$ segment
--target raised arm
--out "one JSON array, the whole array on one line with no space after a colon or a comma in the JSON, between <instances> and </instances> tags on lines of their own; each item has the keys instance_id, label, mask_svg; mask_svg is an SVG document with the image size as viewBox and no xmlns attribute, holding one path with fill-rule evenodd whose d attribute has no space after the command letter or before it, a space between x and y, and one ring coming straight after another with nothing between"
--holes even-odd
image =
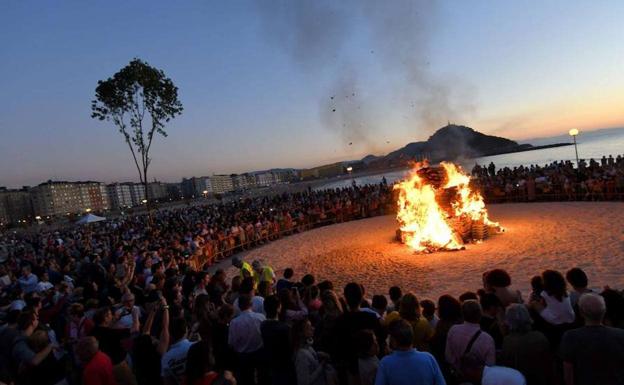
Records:
<instances>
[{"instance_id":1,"label":"raised arm","mask_svg":"<svg viewBox=\"0 0 624 385\"><path fill-rule=\"evenodd\" d=\"M157 350L161 356L166 352L169 346L170 339L169 330L169 307L165 298L163 297L161 300L161 308L163 312L163 316L161 328L161 332Z\"/></svg>"}]
</instances>

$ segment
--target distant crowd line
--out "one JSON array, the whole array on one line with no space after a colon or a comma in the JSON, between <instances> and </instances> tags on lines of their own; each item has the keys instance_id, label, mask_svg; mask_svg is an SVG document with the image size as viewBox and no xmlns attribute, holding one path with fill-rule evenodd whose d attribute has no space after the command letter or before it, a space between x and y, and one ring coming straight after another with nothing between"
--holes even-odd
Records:
<instances>
[{"instance_id":1,"label":"distant crowd line","mask_svg":"<svg viewBox=\"0 0 624 385\"><path fill-rule=\"evenodd\" d=\"M579 161L578 168L573 161L560 161L542 166L537 165L497 168L493 162L488 165L475 165L472 171L474 182L482 191L487 202L520 202L543 201L601 201L624 200L624 158L621 154L614 157L610 155L597 160L591 159L587 161L583 159Z\"/></svg>"}]
</instances>

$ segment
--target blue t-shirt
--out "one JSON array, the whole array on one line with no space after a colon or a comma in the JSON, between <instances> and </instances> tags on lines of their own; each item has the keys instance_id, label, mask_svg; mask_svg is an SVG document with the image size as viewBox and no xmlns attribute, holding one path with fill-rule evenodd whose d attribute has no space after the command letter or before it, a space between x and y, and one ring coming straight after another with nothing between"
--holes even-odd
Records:
<instances>
[{"instance_id":1,"label":"blue t-shirt","mask_svg":"<svg viewBox=\"0 0 624 385\"><path fill-rule=\"evenodd\" d=\"M185 373L187 355L189 349L193 343L185 338L173 344L163 356L161 362L162 369L161 370L161 375L163 378L174 377L177 383L181 383L182 378Z\"/></svg>"},{"instance_id":2,"label":"blue t-shirt","mask_svg":"<svg viewBox=\"0 0 624 385\"><path fill-rule=\"evenodd\" d=\"M407 351L396 351L382 359L379 365L375 381L375 385L444 385L446 384L438 364L435 359L431 354L424 352L420 352L415 349Z\"/></svg>"}]
</instances>

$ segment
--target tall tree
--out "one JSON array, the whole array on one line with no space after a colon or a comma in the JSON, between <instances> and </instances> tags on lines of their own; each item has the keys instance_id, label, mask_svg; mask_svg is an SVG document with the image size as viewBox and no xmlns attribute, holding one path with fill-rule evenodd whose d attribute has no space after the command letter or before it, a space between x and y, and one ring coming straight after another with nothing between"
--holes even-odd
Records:
<instances>
[{"instance_id":1,"label":"tall tree","mask_svg":"<svg viewBox=\"0 0 624 385\"><path fill-rule=\"evenodd\" d=\"M92 102L92 118L101 120L112 121L124 138L129 147L145 191L145 195L149 208L151 204L148 186L148 170L151 163L150 150L156 132L166 138L165 124L182 113L183 107L178 98L178 89L171 80L165 76L164 72L135 57L127 66L106 80L99 80L95 92L95 98Z\"/></svg>"}]
</instances>

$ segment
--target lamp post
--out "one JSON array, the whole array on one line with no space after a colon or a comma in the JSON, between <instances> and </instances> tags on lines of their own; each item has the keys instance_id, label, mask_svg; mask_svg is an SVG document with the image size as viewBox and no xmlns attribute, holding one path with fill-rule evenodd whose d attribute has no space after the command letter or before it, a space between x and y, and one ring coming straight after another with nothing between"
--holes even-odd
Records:
<instances>
[{"instance_id":1,"label":"lamp post","mask_svg":"<svg viewBox=\"0 0 624 385\"><path fill-rule=\"evenodd\" d=\"M579 168L580 167L579 162L578 152L577 145L576 137L579 133L579 130L574 128L569 130L569 135L573 137L575 149L576 160L577 168Z\"/></svg>"}]
</instances>

